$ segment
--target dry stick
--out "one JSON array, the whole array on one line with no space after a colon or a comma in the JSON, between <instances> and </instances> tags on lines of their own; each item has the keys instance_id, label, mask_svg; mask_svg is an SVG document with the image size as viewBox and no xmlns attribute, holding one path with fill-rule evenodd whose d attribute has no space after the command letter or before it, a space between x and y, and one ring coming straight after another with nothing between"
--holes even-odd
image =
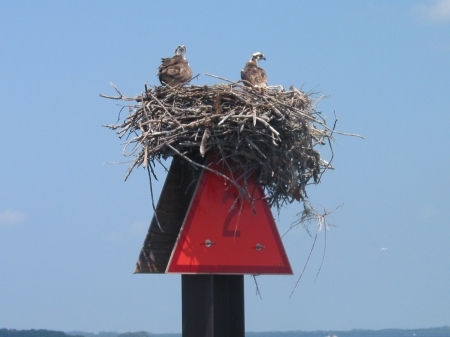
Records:
<instances>
[{"instance_id":1,"label":"dry stick","mask_svg":"<svg viewBox=\"0 0 450 337\"><path fill-rule=\"evenodd\" d=\"M324 236L324 249L320 265L318 271L314 280L315 283L319 275L322 268L325 257L327 244L327 230L326 225L325 223Z\"/></svg>"},{"instance_id":2,"label":"dry stick","mask_svg":"<svg viewBox=\"0 0 450 337\"><path fill-rule=\"evenodd\" d=\"M218 124L218 125L222 125L226 120L232 116L231 112L230 114L229 114L222 118L222 119Z\"/></svg>"},{"instance_id":3,"label":"dry stick","mask_svg":"<svg viewBox=\"0 0 450 337\"><path fill-rule=\"evenodd\" d=\"M271 97L268 97L276 103L286 108L294 111L303 117L313 122L323 125L323 122L320 121L311 114L312 113L308 114L304 112L300 111L300 109L294 107L281 102L275 98Z\"/></svg>"},{"instance_id":4,"label":"dry stick","mask_svg":"<svg viewBox=\"0 0 450 337\"><path fill-rule=\"evenodd\" d=\"M323 214L316 213L318 212L311 208L310 212L314 212L315 216L318 220L318 224L316 232L313 243L303 269L299 277L296 282L292 291L289 297L290 299L297 288L298 284L304 273L309 261L315 246L317 240L318 234L321 230L324 225L325 237L325 241L326 239L326 229L327 231L326 216L332 213L339 208L343 206L343 204L338 206L334 209L328 212L324 210ZM316 275L315 282L321 270L325 256L325 250L324 252L319 269ZM310 221L313 215L306 215L303 221ZM293 228L297 226L292 226L282 237ZM326 248L326 240L325 242L324 250ZM309 235L309 231L307 229L308 233Z\"/></svg>"},{"instance_id":5,"label":"dry stick","mask_svg":"<svg viewBox=\"0 0 450 337\"><path fill-rule=\"evenodd\" d=\"M110 83L120 96L119 97L115 96L109 96L101 94L98 95L101 97L111 99L129 101L138 101L136 100L140 97L138 96L132 97L134 98L124 96L111 81Z\"/></svg>"},{"instance_id":6,"label":"dry stick","mask_svg":"<svg viewBox=\"0 0 450 337\"><path fill-rule=\"evenodd\" d=\"M158 162L164 169L168 174L169 170L161 161L158 157L154 157L153 159L157 161L158 161ZM155 179L158 180L156 177L155 175Z\"/></svg>"},{"instance_id":7,"label":"dry stick","mask_svg":"<svg viewBox=\"0 0 450 337\"><path fill-rule=\"evenodd\" d=\"M263 124L267 127L275 134L278 136L279 136L279 132L273 128L273 127L261 118L260 117L256 117L256 120L260 121ZM251 115L246 115L242 116L238 115L235 115L230 117L230 118L235 119L243 119L247 120L249 119L253 119L253 116Z\"/></svg>"},{"instance_id":8,"label":"dry stick","mask_svg":"<svg viewBox=\"0 0 450 337\"><path fill-rule=\"evenodd\" d=\"M283 114L271 103L268 101L266 97L263 97L263 98L269 105L271 110L278 116L283 119L285 118Z\"/></svg>"},{"instance_id":9,"label":"dry stick","mask_svg":"<svg viewBox=\"0 0 450 337\"><path fill-rule=\"evenodd\" d=\"M164 105L160 102L156 96L155 97L151 91L150 90L150 95L154 98L165 111L170 117L171 118L184 130L184 129L181 123L173 117Z\"/></svg>"},{"instance_id":10,"label":"dry stick","mask_svg":"<svg viewBox=\"0 0 450 337\"><path fill-rule=\"evenodd\" d=\"M313 244L310 250L308 257L306 261L303 269L299 277L296 282L292 291L289 297L290 298L291 298L297 287L299 282L303 275L310 259L313 250L317 239L318 233L319 232L317 229L314 239Z\"/></svg>"},{"instance_id":11,"label":"dry stick","mask_svg":"<svg viewBox=\"0 0 450 337\"><path fill-rule=\"evenodd\" d=\"M125 106L122 106L122 107L119 112L117 122L115 123L118 123L120 119L121 111L122 113L123 108L125 108Z\"/></svg>"},{"instance_id":12,"label":"dry stick","mask_svg":"<svg viewBox=\"0 0 450 337\"><path fill-rule=\"evenodd\" d=\"M260 292L256 278L256 276L259 276L257 275L251 275L253 278L255 283L256 289L256 295L259 295L260 299L262 300L261 292Z\"/></svg>"},{"instance_id":13,"label":"dry stick","mask_svg":"<svg viewBox=\"0 0 450 337\"><path fill-rule=\"evenodd\" d=\"M253 104L249 102L245 99L241 97L238 93L239 92L234 91L232 92L227 92L227 93L236 98L247 105L248 103L248 105L252 105Z\"/></svg>"},{"instance_id":14,"label":"dry stick","mask_svg":"<svg viewBox=\"0 0 450 337\"><path fill-rule=\"evenodd\" d=\"M211 77L220 79L228 82L238 86L242 88L248 88L238 83L224 78L219 76L206 73L205 74L206 76L210 76Z\"/></svg>"},{"instance_id":15,"label":"dry stick","mask_svg":"<svg viewBox=\"0 0 450 337\"><path fill-rule=\"evenodd\" d=\"M247 137L245 137L246 140L252 148L253 148L262 155L263 158L266 159L266 157L258 147Z\"/></svg>"},{"instance_id":16,"label":"dry stick","mask_svg":"<svg viewBox=\"0 0 450 337\"><path fill-rule=\"evenodd\" d=\"M333 131L333 133L345 136L349 136L356 137L363 139L365 139L365 137L357 134L347 133L341 132L334 130L330 129L329 127L324 124L321 126L323 126L329 131Z\"/></svg>"},{"instance_id":17,"label":"dry stick","mask_svg":"<svg viewBox=\"0 0 450 337\"><path fill-rule=\"evenodd\" d=\"M145 154L144 158L143 167L144 168L147 166L148 162L148 144L145 144Z\"/></svg>"},{"instance_id":18,"label":"dry stick","mask_svg":"<svg viewBox=\"0 0 450 337\"><path fill-rule=\"evenodd\" d=\"M142 135L133 138L127 142L122 152L122 154L126 157L128 157L134 154L138 149L141 144L145 141L145 137L143 137ZM135 144L131 152L132 153L126 154L125 152L130 144L132 144L133 143L138 143L136 144Z\"/></svg>"},{"instance_id":19,"label":"dry stick","mask_svg":"<svg viewBox=\"0 0 450 337\"><path fill-rule=\"evenodd\" d=\"M332 168L331 163L333 161L334 157L334 150L329 137L328 136L327 142L328 140L329 147L331 151L331 158L327 165L325 166L320 175L318 181L320 182L322 177L326 170L327 170L330 168ZM338 120L336 118L330 135L331 137L333 133Z\"/></svg>"},{"instance_id":20,"label":"dry stick","mask_svg":"<svg viewBox=\"0 0 450 337\"><path fill-rule=\"evenodd\" d=\"M252 113L253 125L256 126L256 119L257 121L256 113L256 109L253 108L253 105L251 108Z\"/></svg>"},{"instance_id":21,"label":"dry stick","mask_svg":"<svg viewBox=\"0 0 450 337\"><path fill-rule=\"evenodd\" d=\"M206 152L206 145L207 141L211 134L211 131L209 127L206 127L203 134L202 141L201 139L200 152L200 153L203 158Z\"/></svg>"},{"instance_id":22,"label":"dry stick","mask_svg":"<svg viewBox=\"0 0 450 337\"><path fill-rule=\"evenodd\" d=\"M253 209L253 200L246 190L239 186L234 180L229 178L225 175L204 165L200 164L199 164L182 154L176 149L172 146L170 144L166 143L165 145L170 148L176 153L184 159L188 161L190 164L204 169L214 173L217 175L221 176L223 178L228 181L236 187L241 197L245 196L245 198L249 201Z\"/></svg>"},{"instance_id":23,"label":"dry stick","mask_svg":"<svg viewBox=\"0 0 450 337\"><path fill-rule=\"evenodd\" d=\"M137 159L135 159L131 166L128 169L125 177L124 180L125 181L127 180L135 166L137 166L138 162L139 157L138 159L137 157Z\"/></svg>"},{"instance_id":24,"label":"dry stick","mask_svg":"<svg viewBox=\"0 0 450 337\"><path fill-rule=\"evenodd\" d=\"M235 180L233 175L233 171L230 166L224 155L223 150L219 143L217 141L217 145L219 149L219 151L222 157L222 159L227 167L230 173L233 180ZM252 209L254 209L253 207L253 203L251 202ZM214 130L213 128L214 136L216 136L216 132L215 134ZM218 139L216 137L214 138Z\"/></svg>"},{"instance_id":25,"label":"dry stick","mask_svg":"<svg viewBox=\"0 0 450 337\"><path fill-rule=\"evenodd\" d=\"M233 173L231 169L231 168L226 160L226 158L219 140L217 134L216 129L212 128L213 138L214 139L219 150L220 156L221 154L222 159L227 166L227 167L233 176Z\"/></svg>"},{"instance_id":26,"label":"dry stick","mask_svg":"<svg viewBox=\"0 0 450 337\"><path fill-rule=\"evenodd\" d=\"M321 125L326 129L331 132L330 136L334 133L341 135L348 136L358 137L359 138L364 139L366 138L362 136L357 134L347 133L337 131L333 128L332 130L331 128L327 126L325 122L323 123L317 120L316 121L317 123Z\"/></svg>"},{"instance_id":27,"label":"dry stick","mask_svg":"<svg viewBox=\"0 0 450 337\"><path fill-rule=\"evenodd\" d=\"M327 241L327 235L326 237L327 230L327 226L325 218L328 215L332 213L336 210L341 207L345 204L341 204L331 211L330 212L326 212L322 215L319 216L323 217L323 222L325 226L324 230L325 234L324 249L324 251L319 269L316 275L314 282L318 279L317 278L319 275L322 268L325 256Z\"/></svg>"}]
</instances>

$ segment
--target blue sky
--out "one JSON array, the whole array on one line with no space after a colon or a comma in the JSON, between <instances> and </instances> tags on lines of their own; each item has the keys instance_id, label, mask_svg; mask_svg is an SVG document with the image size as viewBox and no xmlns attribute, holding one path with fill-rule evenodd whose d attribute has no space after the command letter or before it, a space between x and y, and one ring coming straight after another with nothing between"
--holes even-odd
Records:
<instances>
[{"instance_id":1,"label":"blue sky","mask_svg":"<svg viewBox=\"0 0 450 337\"><path fill-rule=\"evenodd\" d=\"M336 170L327 173L319 186L309 186L310 202L329 210L344 203L328 220L337 226L327 232L326 258L316 281L324 246L323 230L305 274L292 298L288 298L308 256L313 241L302 228L292 231L283 239L295 276L258 276L262 299L256 296L253 280L246 276L246 327L248 331L288 330L412 328L450 325L450 251L449 196L450 54L450 0L368 1L308 1L148 2L2 1L0 28L0 101L2 105L0 143L0 327L20 329L41 328L59 330L181 332L181 289L179 275L136 275L132 274L152 213L147 176L141 168L123 183L127 165L103 165L107 162L123 161L120 142L115 133L100 126L116 122L119 109L115 102L99 98L98 93L115 94L108 82L113 81L127 96L142 92L144 83L157 84L156 71L161 57L170 56L178 43L187 45L187 57L195 74L201 74L194 84L216 83L205 72L235 80L252 52L262 51L268 59L263 64L271 84L293 85L327 95L318 108L331 120L336 112L339 130L364 135L366 140L338 136L334 145ZM299 208L292 204L276 219L281 233L287 230ZM159 169L160 181L155 187L158 194L165 174Z\"/></svg>"}]
</instances>

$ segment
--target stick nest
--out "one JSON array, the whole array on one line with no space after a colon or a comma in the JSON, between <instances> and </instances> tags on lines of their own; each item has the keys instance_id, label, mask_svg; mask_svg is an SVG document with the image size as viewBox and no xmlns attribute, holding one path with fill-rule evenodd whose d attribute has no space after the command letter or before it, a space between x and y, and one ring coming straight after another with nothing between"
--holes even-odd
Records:
<instances>
[{"instance_id":1,"label":"stick nest","mask_svg":"<svg viewBox=\"0 0 450 337\"><path fill-rule=\"evenodd\" d=\"M120 96L100 95L107 98L135 102L128 106L129 114L120 124L104 126L116 131L120 138L126 140L123 152L125 156L134 158L125 179L129 176L133 169L142 165L152 171L156 163L170 156L179 156L194 166L204 167L201 160L195 160L209 153L216 153L220 160L237 172L243 172L244 180L255 172L265 191L269 204L280 208L283 204L307 199L306 186L311 183L318 183L323 173L332 166L321 157L318 147L325 145L331 146L334 130L326 125L326 121L316 110L316 101L311 100L311 94L307 94L291 86L289 91L279 88L248 88L229 81L231 83L211 86L194 86L171 88L157 86L145 89L142 94L135 97L126 97L112 84Z\"/></svg>"}]
</instances>

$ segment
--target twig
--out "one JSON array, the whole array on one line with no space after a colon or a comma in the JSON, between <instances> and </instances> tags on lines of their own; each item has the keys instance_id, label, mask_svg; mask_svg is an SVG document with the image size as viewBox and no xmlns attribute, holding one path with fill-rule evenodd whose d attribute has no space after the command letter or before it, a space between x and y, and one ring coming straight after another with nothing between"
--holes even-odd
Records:
<instances>
[{"instance_id":1,"label":"twig","mask_svg":"<svg viewBox=\"0 0 450 337\"><path fill-rule=\"evenodd\" d=\"M227 79L219 76L206 73L204 74L207 76L209 76L215 78L220 79L233 84L244 89L245 87L246 89L246 87L238 83Z\"/></svg>"},{"instance_id":2,"label":"twig","mask_svg":"<svg viewBox=\"0 0 450 337\"><path fill-rule=\"evenodd\" d=\"M290 230L294 227L302 224L306 228L308 222L309 222L313 219L317 219L317 225L316 232L314 236L313 243L302 271L300 275L295 283L292 291L289 298L293 295L305 271L313 251L316 243L319 232L324 228L325 233L325 237L324 252L322 256L322 260L315 278L315 282L322 268L325 256L326 246L326 233L329 225L327 225L326 221L326 217L344 205L344 203L336 207L331 211L326 211L324 208L324 213L320 214L314 209L310 207L309 202L308 205L305 205L305 209L301 216L301 220L295 226L291 226Z\"/></svg>"},{"instance_id":3,"label":"twig","mask_svg":"<svg viewBox=\"0 0 450 337\"><path fill-rule=\"evenodd\" d=\"M132 101L136 101L139 97L140 96L131 97L127 97L122 94L112 82L109 82L120 96L111 96L100 94L99 95L100 97L117 100Z\"/></svg>"},{"instance_id":4,"label":"twig","mask_svg":"<svg viewBox=\"0 0 450 337\"><path fill-rule=\"evenodd\" d=\"M251 275L255 283L256 291L256 296L259 296L262 301L262 299L261 292L260 292L258 284L256 278L257 275Z\"/></svg>"},{"instance_id":5,"label":"twig","mask_svg":"<svg viewBox=\"0 0 450 337\"><path fill-rule=\"evenodd\" d=\"M254 209L252 197L248 194L248 191L240 186L239 185L235 180L229 178L225 175L218 171L212 169L204 165L197 163L179 152L174 147L167 143L166 146L176 153L185 160L187 160L191 165L202 168L205 170L207 170L216 174L228 181L234 186L236 187L239 192L239 194L241 198L245 198L251 204L252 208L253 209Z\"/></svg>"}]
</instances>

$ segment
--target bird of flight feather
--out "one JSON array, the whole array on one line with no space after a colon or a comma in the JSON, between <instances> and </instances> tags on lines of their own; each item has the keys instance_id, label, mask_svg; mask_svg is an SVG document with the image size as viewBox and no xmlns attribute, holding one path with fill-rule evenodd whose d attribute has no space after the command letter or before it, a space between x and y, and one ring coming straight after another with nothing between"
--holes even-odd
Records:
<instances>
[{"instance_id":1,"label":"bird of flight feather","mask_svg":"<svg viewBox=\"0 0 450 337\"><path fill-rule=\"evenodd\" d=\"M263 68L258 67L258 61L262 59L266 60L265 56L261 52L257 52L252 54L252 58L247 62L245 66L241 71L241 78L243 81L244 85L251 87L251 86L256 87L267 87L268 83L266 72Z\"/></svg>"},{"instance_id":2,"label":"bird of flight feather","mask_svg":"<svg viewBox=\"0 0 450 337\"><path fill-rule=\"evenodd\" d=\"M175 56L168 58L162 58L162 64L158 68L158 73L157 75L162 85L173 87L179 86L189 81L192 77L192 71L186 58L186 47L183 45L179 45L174 52Z\"/></svg>"}]
</instances>

